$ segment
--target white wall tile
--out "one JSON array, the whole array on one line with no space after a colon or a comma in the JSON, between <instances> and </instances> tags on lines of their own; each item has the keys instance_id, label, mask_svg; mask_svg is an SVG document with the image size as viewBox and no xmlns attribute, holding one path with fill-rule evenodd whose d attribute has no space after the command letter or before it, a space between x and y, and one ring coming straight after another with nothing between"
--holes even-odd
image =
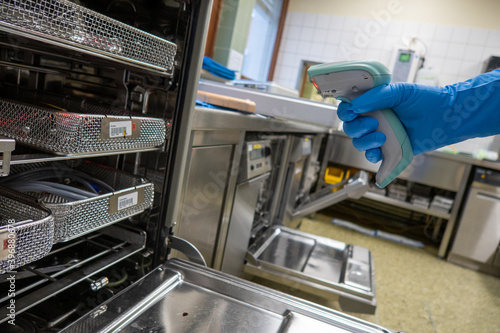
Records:
<instances>
[{"instance_id":1,"label":"white wall tile","mask_svg":"<svg viewBox=\"0 0 500 333\"><path fill-rule=\"evenodd\" d=\"M282 39L289 39L290 30L291 26L287 25L285 25L283 31Z\"/></svg>"},{"instance_id":2,"label":"white wall tile","mask_svg":"<svg viewBox=\"0 0 500 333\"><path fill-rule=\"evenodd\" d=\"M471 31L468 38L468 44L473 45L479 45L483 46L486 42L488 35L488 30L484 29L471 29Z\"/></svg>"},{"instance_id":3,"label":"white wall tile","mask_svg":"<svg viewBox=\"0 0 500 333\"><path fill-rule=\"evenodd\" d=\"M500 45L497 47L486 47L483 49L483 53L481 59L483 62L491 56L500 56Z\"/></svg>"},{"instance_id":4,"label":"white wall tile","mask_svg":"<svg viewBox=\"0 0 500 333\"><path fill-rule=\"evenodd\" d=\"M482 60L482 56L484 48L483 46L467 45L464 52L463 59L466 61L478 61Z\"/></svg>"},{"instance_id":5,"label":"white wall tile","mask_svg":"<svg viewBox=\"0 0 500 333\"><path fill-rule=\"evenodd\" d=\"M319 15L310 13L306 13L305 12L304 17L302 24L303 27L309 27L313 28L316 26L317 16Z\"/></svg>"},{"instance_id":6,"label":"white wall tile","mask_svg":"<svg viewBox=\"0 0 500 333\"><path fill-rule=\"evenodd\" d=\"M360 19L361 18L355 17L346 17L342 28L343 31L354 32L358 30L358 23Z\"/></svg>"},{"instance_id":7,"label":"white wall tile","mask_svg":"<svg viewBox=\"0 0 500 333\"><path fill-rule=\"evenodd\" d=\"M424 65L426 67L431 68L435 70L439 73L442 69L444 65L446 58L442 57L427 57Z\"/></svg>"},{"instance_id":8,"label":"white wall tile","mask_svg":"<svg viewBox=\"0 0 500 333\"><path fill-rule=\"evenodd\" d=\"M430 45L429 44L432 40L433 39L436 28L437 27L433 24L421 24L420 27L418 34L418 37L421 38L426 45Z\"/></svg>"},{"instance_id":9,"label":"white wall tile","mask_svg":"<svg viewBox=\"0 0 500 333\"><path fill-rule=\"evenodd\" d=\"M448 46L447 52L446 54L447 58L452 59L462 59L466 48L465 44L461 44L451 43Z\"/></svg>"},{"instance_id":10,"label":"white wall tile","mask_svg":"<svg viewBox=\"0 0 500 333\"><path fill-rule=\"evenodd\" d=\"M355 35L357 35L353 32L347 31L343 31L341 34L340 42L342 43L346 43L350 45L354 45Z\"/></svg>"},{"instance_id":11,"label":"white wall tile","mask_svg":"<svg viewBox=\"0 0 500 333\"><path fill-rule=\"evenodd\" d=\"M330 44L336 44L340 43L341 39L341 37L342 31L330 30L327 33L326 40L325 38L325 43Z\"/></svg>"},{"instance_id":12,"label":"white wall tile","mask_svg":"<svg viewBox=\"0 0 500 333\"><path fill-rule=\"evenodd\" d=\"M314 32L315 29L308 27L302 27L300 33L299 40L302 41L311 41L313 40Z\"/></svg>"},{"instance_id":13,"label":"white wall tile","mask_svg":"<svg viewBox=\"0 0 500 333\"><path fill-rule=\"evenodd\" d=\"M467 43L471 30L470 28L464 27L453 27L452 34L450 41L454 43L460 43L464 44Z\"/></svg>"},{"instance_id":14,"label":"white wall tile","mask_svg":"<svg viewBox=\"0 0 500 333\"><path fill-rule=\"evenodd\" d=\"M480 74L480 65L478 61L462 61L459 72L458 71L459 76L464 77L467 79L469 79Z\"/></svg>"},{"instance_id":15,"label":"white wall tile","mask_svg":"<svg viewBox=\"0 0 500 333\"><path fill-rule=\"evenodd\" d=\"M382 35L376 35L370 38L369 39L368 48L382 50L385 39Z\"/></svg>"},{"instance_id":16,"label":"white wall tile","mask_svg":"<svg viewBox=\"0 0 500 333\"><path fill-rule=\"evenodd\" d=\"M299 42L296 40L285 40L282 46L283 47L283 51L288 53L292 53L292 54L297 52L297 50Z\"/></svg>"},{"instance_id":17,"label":"white wall tile","mask_svg":"<svg viewBox=\"0 0 500 333\"><path fill-rule=\"evenodd\" d=\"M300 39L301 27L297 26L288 26L288 35L284 38L287 39L294 40L298 40Z\"/></svg>"},{"instance_id":18,"label":"white wall tile","mask_svg":"<svg viewBox=\"0 0 500 333\"><path fill-rule=\"evenodd\" d=\"M442 73L452 75L457 75L459 71L461 66L461 62L460 60L448 59L447 60L444 64L442 69Z\"/></svg>"},{"instance_id":19,"label":"white wall tile","mask_svg":"<svg viewBox=\"0 0 500 333\"><path fill-rule=\"evenodd\" d=\"M382 63L388 67L392 66L391 65L392 60L393 56L393 51L386 50L382 50L381 52L380 59L379 59Z\"/></svg>"},{"instance_id":20,"label":"white wall tile","mask_svg":"<svg viewBox=\"0 0 500 333\"><path fill-rule=\"evenodd\" d=\"M327 29L329 28L331 16L327 15L318 15L315 27L321 29Z\"/></svg>"},{"instance_id":21,"label":"white wall tile","mask_svg":"<svg viewBox=\"0 0 500 333\"><path fill-rule=\"evenodd\" d=\"M379 61L380 61L381 56L382 54L382 50L378 49L374 49L370 48L366 50L366 52L365 57L368 59L373 59Z\"/></svg>"},{"instance_id":22,"label":"white wall tile","mask_svg":"<svg viewBox=\"0 0 500 333\"><path fill-rule=\"evenodd\" d=\"M391 50L391 52L397 47L399 46L400 42L400 38L392 36L386 36L384 39L382 47L382 49L387 50Z\"/></svg>"},{"instance_id":23,"label":"white wall tile","mask_svg":"<svg viewBox=\"0 0 500 333\"><path fill-rule=\"evenodd\" d=\"M318 28L314 30L313 37L313 42L320 42L326 44L328 41L328 30L324 29L320 29Z\"/></svg>"},{"instance_id":24,"label":"white wall tile","mask_svg":"<svg viewBox=\"0 0 500 333\"><path fill-rule=\"evenodd\" d=\"M295 55L283 52L278 53L280 54L281 58L279 56L277 61L284 66L287 66L292 67L295 65L294 61L295 59Z\"/></svg>"},{"instance_id":25,"label":"white wall tile","mask_svg":"<svg viewBox=\"0 0 500 333\"><path fill-rule=\"evenodd\" d=\"M323 58L334 59L338 58L337 57L338 44L326 44L323 50Z\"/></svg>"},{"instance_id":26,"label":"white wall tile","mask_svg":"<svg viewBox=\"0 0 500 333\"><path fill-rule=\"evenodd\" d=\"M415 22L405 22L403 28L403 36L409 38L417 37L420 29L420 24Z\"/></svg>"},{"instance_id":27,"label":"white wall tile","mask_svg":"<svg viewBox=\"0 0 500 333\"><path fill-rule=\"evenodd\" d=\"M299 44L299 45L296 52L299 56L300 55L304 56L309 54L309 49L311 48L312 44L312 42L308 41L301 41Z\"/></svg>"},{"instance_id":28,"label":"white wall tile","mask_svg":"<svg viewBox=\"0 0 500 333\"><path fill-rule=\"evenodd\" d=\"M310 56L314 56L316 58L320 58L323 54L323 49L325 48L325 44L323 43L313 42L310 49L309 50L309 54Z\"/></svg>"},{"instance_id":29,"label":"white wall tile","mask_svg":"<svg viewBox=\"0 0 500 333\"><path fill-rule=\"evenodd\" d=\"M304 19L304 13L296 12L290 12L287 14L286 23L287 21L289 25L300 26L301 26Z\"/></svg>"},{"instance_id":30,"label":"white wall tile","mask_svg":"<svg viewBox=\"0 0 500 333\"><path fill-rule=\"evenodd\" d=\"M500 30L489 30L488 32L488 36L486 42L486 46L489 47L500 47Z\"/></svg>"},{"instance_id":31,"label":"white wall tile","mask_svg":"<svg viewBox=\"0 0 500 333\"><path fill-rule=\"evenodd\" d=\"M397 21L391 21L388 26L386 31L388 36L401 36L403 32L404 24L403 22Z\"/></svg>"},{"instance_id":32,"label":"white wall tile","mask_svg":"<svg viewBox=\"0 0 500 333\"><path fill-rule=\"evenodd\" d=\"M448 47L448 43L446 42L436 41L431 43L431 44L428 48L428 52L429 56L441 57L445 57L447 53Z\"/></svg>"},{"instance_id":33,"label":"white wall tile","mask_svg":"<svg viewBox=\"0 0 500 333\"><path fill-rule=\"evenodd\" d=\"M331 16L329 27L330 30L339 30L339 31L343 29L344 23L346 18L347 17L334 15L335 16Z\"/></svg>"},{"instance_id":34,"label":"white wall tile","mask_svg":"<svg viewBox=\"0 0 500 333\"><path fill-rule=\"evenodd\" d=\"M440 85L443 86L453 84L457 82L458 76L455 74L441 74L439 79L440 81Z\"/></svg>"},{"instance_id":35,"label":"white wall tile","mask_svg":"<svg viewBox=\"0 0 500 333\"><path fill-rule=\"evenodd\" d=\"M438 41L445 42L449 42L451 38L453 29L451 26L437 26L434 36L433 40Z\"/></svg>"}]
</instances>

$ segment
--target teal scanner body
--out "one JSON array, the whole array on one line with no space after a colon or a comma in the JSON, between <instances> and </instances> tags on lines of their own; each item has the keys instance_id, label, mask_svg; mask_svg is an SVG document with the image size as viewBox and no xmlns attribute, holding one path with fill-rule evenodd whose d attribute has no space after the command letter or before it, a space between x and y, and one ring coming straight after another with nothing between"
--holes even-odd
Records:
<instances>
[{"instance_id":1,"label":"teal scanner body","mask_svg":"<svg viewBox=\"0 0 500 333\"><path fill-rule=\"evenodd\" d=\"M391 73L382 63L371 61L348 61L328 63L311 66L308 70L308 74L312 82L322 97L334 97L344 102L348 102L377 86L387 84L391 81ZM376 176L376 185L382 188L392 182L413 160L413 153L410 141L405 129L398 117L392 109L385 109L363 114L376 118L379 124L377 131L382 132L386 135L387 140L380 148L383 156L381 164Z\"/></svg>"}]
</instances>

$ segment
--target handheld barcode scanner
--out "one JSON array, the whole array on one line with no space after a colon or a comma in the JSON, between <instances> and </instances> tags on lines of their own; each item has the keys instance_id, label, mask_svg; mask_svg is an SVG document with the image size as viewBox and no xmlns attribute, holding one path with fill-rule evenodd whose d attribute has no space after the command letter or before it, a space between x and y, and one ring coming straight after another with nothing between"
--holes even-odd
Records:
<instances>
[{"instance_id":1,"label":"handheld barcode scanner","mask_svg":"<svg viewBox=\"0 0 500 333\"><path fill-rule=\"evenodd\" d=\"M376 86L387 84L391 81L391 74L385 66L376 61L345 61L341 62L327 63L313 66L308 69L308 74L312 82L322 97L334 97L344 102L348 102ZM376 176L376 185L382 188L392 182L411 162L413 158L413 151L406 131L398 117L392 109L383 109L365 114L377 119L379 123L377 130L384 133L387 139L381 149L383 157L381 165Z\"/></svg>"}]
</instances>

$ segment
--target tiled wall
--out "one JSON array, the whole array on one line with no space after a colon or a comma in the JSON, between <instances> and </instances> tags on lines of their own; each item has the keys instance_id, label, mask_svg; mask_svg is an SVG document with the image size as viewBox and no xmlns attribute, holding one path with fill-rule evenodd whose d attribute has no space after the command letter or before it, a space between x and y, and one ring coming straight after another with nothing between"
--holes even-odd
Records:
<instances>
[{"instance_id":1,"label":"tiled wall","mask_svg":"<svg viewBox=\"0 0 500 333\"><path fill-rule=\"evenodd\" d=\"M493 30L432 24L422 24L413 22L391 21L383 24L373 19L355 17L288 12L274 78L277 83L296 90L303 60L314 62L327 62L347 60L375 59L389 66L395 49L404 38L417 37L425 42L427 50L425 65L433 68L438 74L440 86L466 80L481 73L484 61L492 55L500 56L500 30ZM499 141L492 137L470 140L454 146L458 151L472 153L480 149L499 150Z\"/></svg>"},{"instance_id":2,"label":"tiled wall","mask_svg":"<svg viewBox=\"0 0 500 333\"><path fill-rule=\"evenodd\" d=\"M405 22L393 20L388 23L369 18L365 18L292 12L288 12L287 16L275 74L275 82L290 88L296 88L302 60L318 62L365 59L376 59L389 66L395 47L400 46L403 38L417 37L425 42L428 49L425 64L434 68L439 75L439 84L444 85L465 80L480 73L484 62L491 55L500 55L500 30L493 30L431 24L423 24L412 22Z\"/></svg>"}]
</instances>

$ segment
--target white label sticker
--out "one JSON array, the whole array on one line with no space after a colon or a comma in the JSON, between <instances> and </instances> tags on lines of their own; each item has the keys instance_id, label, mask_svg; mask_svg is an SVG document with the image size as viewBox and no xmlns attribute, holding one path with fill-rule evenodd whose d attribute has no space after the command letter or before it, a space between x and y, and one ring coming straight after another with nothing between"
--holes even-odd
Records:
<instances>
[{"instance_id":1,"label":"white label sticker","mask_svg":"<svg viewBox=\"0 0 500 333\"><path fill-rule=\"evenodd\" d=\"M3 231L5 232L0 233L0 260L13 260L15 257L15 247L16 235L15 231L11 232L7 231Z\"/></svg>"},{"instance_id":2,"label":"white label sticker","mask_svg":"<svg viewBox=\"0 0 500 333\"><path fill-rule=\"evenodd\" d=\"M117 208L118 211L125 209L132 206L137 205L138 201L138 192L134 192L118 197Z\"/></svg>"},{"instance_id":3,"label":"white label sticker","mask_svg":"<svg viewBox=\"0 0 500 333\"><path fill-rule=\"evenodd\" d=\"M117 121L115 122L110 122L109 125L109 137L111 138L118 137L131 136L132 134L132 121Z\"/></svg>"}]
</instances>

